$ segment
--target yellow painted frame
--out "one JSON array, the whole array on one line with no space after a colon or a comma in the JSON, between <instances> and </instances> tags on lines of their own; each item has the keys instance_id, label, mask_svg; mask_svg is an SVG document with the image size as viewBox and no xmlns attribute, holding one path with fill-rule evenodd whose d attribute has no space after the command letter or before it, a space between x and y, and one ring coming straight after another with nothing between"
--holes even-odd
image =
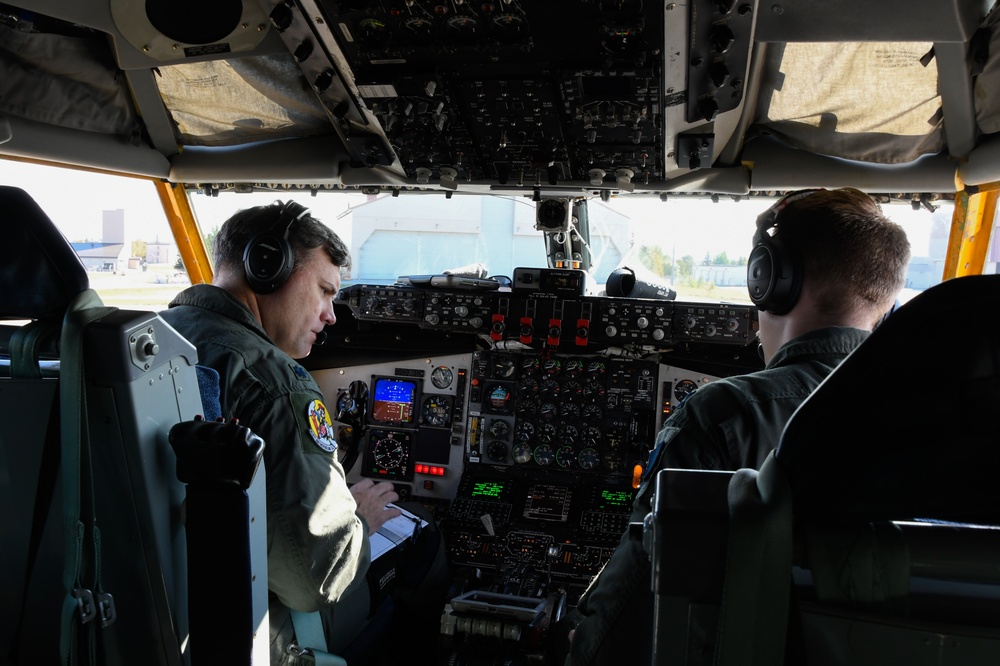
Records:
<instances>
[{"instance_id":1,"label":"yellow painted frame","mask_svg":"<svg viewBox=\"0 0 1000 666\"><path fill-rule=\"evenodd\" d=\"M153 181L156 188L186 271L192 284L211 283L213 275L213 270L187 194L183 186L162 181Z\"/></svg>"},{"instance_id":2,"label":"yellow painted frame","mask_svg":"<svg viewBox=\"0 0 1000 666\"><path fill-rule=\"evenodd\" d=\"M994 228L998 196L1000 196L1000 181L980 186L961 188L956 194L955 203L942 281L962 276L982 274L985 267L986 257L991 235Z\"/></svg>"}]
</instances>

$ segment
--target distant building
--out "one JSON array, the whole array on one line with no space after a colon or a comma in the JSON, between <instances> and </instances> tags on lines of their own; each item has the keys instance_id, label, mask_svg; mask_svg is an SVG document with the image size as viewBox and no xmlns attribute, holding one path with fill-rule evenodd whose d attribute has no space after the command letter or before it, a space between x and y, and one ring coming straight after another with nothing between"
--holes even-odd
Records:
<instances>
[{"instance_id":1,"label":"distant building","mask_svg":"<svg viewBox=\"0 0 1000 666\"><path fill-rule=\"evenodd\" d=\"M117 272L125 268L129 255L123 243L87 242L70 243L88 270L100 271Z\"/></svg>"},{"instance_id":2,"label":"distant building","mask_svg":"<svg viewBox=\"0 0 1000 666\"><path fill-rule=\"evenodd\" d=\"M124 209L103 210L102 231L102 240L98 242L77 242L71 244L85 266L89 270L117 272L125 269L130 252L125 246L124 219Z\"/></svg>"},{"instance_id":3,"label":"distant building","mask_svg":"<svg viewBox=\"0 0 1000 666\"><path fill-rule=\"evenodd\" d=\"M168 242L160 242L158 239L154 241L146 243L146 254L145 258L148 264L171 264L175 263L178 252L174 243Z\"/></svg>"},{"instance_id":4,"label":"distant building","mask_svg":"<svg viewBox=\"0 0 1000 666\"><path fill-rule=\"evenodd\" d=\"M736 286L743 287L747 286L747 269L745 264L735 265L718 265L702 264L694 267L694 279L699 280L719 286Z\"/></svg>"},{"instance_id":5,"label":"distant building","mask_svg":"<svg viewBox=\"0 0 1000 666\"><path fill-rule=\"evenodd\" d=\"M514 267L543 267L547 265L542 233L535 229L535 205L529 199L500 197L454 197L444 205L438 198L429 197L379 198L355 207L350 211L352 268L350 278L353 283L390 283L402 275L436 274L451 269L482 263L491 276L512 276ZM591 253L596 283L603 283L609 273L618 266L630 247L631 237L626 217L597 202L590 202L589 208Z\"/></svg>"}]
</instances>

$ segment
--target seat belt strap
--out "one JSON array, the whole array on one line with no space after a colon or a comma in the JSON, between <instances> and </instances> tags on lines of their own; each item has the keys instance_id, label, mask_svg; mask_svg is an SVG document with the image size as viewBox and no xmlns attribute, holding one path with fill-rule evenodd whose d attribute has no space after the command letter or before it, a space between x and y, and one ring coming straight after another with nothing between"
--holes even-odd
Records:
<instances>
[{"instance_id":1,"label":"seat belt strap","mask_svg":"<svg viewBox=\"0 0 1000 666\"><path fill-rule=\"evenodd\" d=\"M60 342L60 359L61 462L65 540L64 588L66 592L63 605L60 641L61 664L76 664L81 657L87 663L96 663L96 626L99 621L104 626L114 619L113 600L100 587L100 536L96 524L92 467L90 456L89 427L86 411L83 332L90 323L112 312L116 308L105 307L95 291L87 289L76 296L66 312ZM81 629L84 636L83 649L78 651L77 638Z\"/></svg>"},{"instance_id":2,"label":"seat belt strap","mask_svg":"<svg viewBox=\"0 0 1000 666\"><path fill-rule=\"evenodd\" d=\"M307 650L302 654L306 656L311 655L314 659L314 663L318 666L347 666L347 661L338 656L329 653L320 613L315 611L310 613L291 610L290 613L298 646Z\"/></svg>"}]
</instances>

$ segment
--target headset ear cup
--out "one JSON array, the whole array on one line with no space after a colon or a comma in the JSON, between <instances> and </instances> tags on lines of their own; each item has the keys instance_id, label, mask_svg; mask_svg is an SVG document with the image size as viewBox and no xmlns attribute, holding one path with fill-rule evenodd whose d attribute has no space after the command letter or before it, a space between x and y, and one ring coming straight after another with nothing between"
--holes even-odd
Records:
<instances>
[{"instance_id":1,"label":"headset ear cup","mask_svg":"<svg viewBox=\"0 0 1000 666\"><path fill-rule=\"evenodd\" d=\"M766 309L764 305L773 292L774 265L770 250L765 244L757 244L752 251L748 260L747 271L747 283L749 295L752 302L762 310Z\"/></svg>"},{"instance_id":2,"label":"headset ear cup","mask_svg":"<svg viewBox=\"0 0 1000 666\"><path fill-rule=\"evenodd\" d=\"M748 261L748 289L751 300L761 310L777 315L785 314L793 308L797 301L801 290L802 278L802 269L798 259L779 238L772 237L765 234L754 248Z\"/></svg>"},{"instance_id":3,"label":"headset ear cup","mask_svg":"<svg viewBox=\"0 0 1000 666\"><path fill-rule=\"evenodd\" d=\"M244 252L244 266L247 280L251 288L257 293L266 294L276 291L290 276L294 264L292 248L286 240L270 230L253 238L247 245Z\"/></svg>"},{"instance_id":4,"label":"headset ear cup","mask_svg":"<svg viewBox=\"0 0 1000 666\"><path fill-rule=\"evenodd\" d=\"M294 251L288 238L291 227L294 222L309 214L309 209L293 200L286 203L276 202L280 207L280 214L272 227L254 236L247 244L244 250L243 259L246 278L249 285L256 293L267 294L276 291L291 275L294 265Z\"/></svg>"}]
</instances>

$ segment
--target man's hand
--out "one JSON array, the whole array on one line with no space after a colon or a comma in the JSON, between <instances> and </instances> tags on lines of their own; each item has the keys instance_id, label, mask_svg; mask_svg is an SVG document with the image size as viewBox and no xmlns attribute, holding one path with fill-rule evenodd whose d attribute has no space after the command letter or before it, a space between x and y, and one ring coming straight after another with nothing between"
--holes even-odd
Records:
<instances>
[{"instance_id":1,"label":"man's hand","mask_svg":"<svg viewBox=\"0 0 1000 666\"><path fill-rule=\"evenodd\" d=\"M382 482L376 483L369 479L365 479L350 487L350 491L357 504L357 513L363 517L368 524L370 534L374 533L387 521L399 515L400 511L395 508L386 508L386 504L399 500L398 496L390 482Z\"/></svg>"}]
</instances>

